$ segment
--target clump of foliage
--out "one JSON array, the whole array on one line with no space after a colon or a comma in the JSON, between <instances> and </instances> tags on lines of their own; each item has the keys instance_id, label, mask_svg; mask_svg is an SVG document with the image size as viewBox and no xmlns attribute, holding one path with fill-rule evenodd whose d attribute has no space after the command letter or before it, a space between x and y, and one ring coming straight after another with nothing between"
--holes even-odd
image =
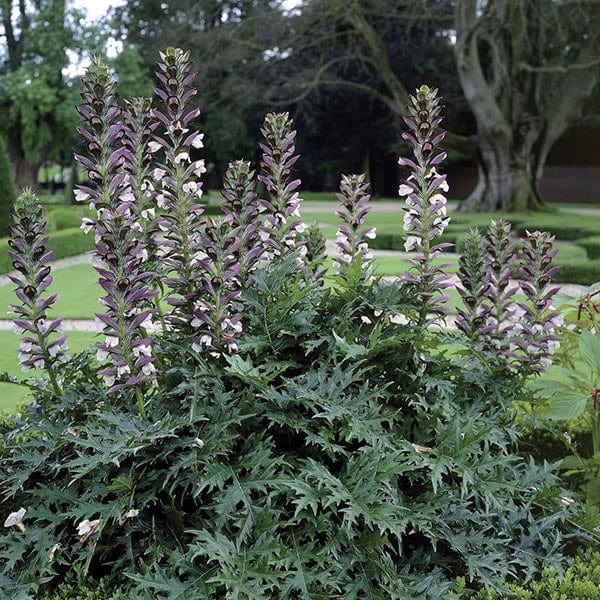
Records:
<instances>
[{"instance_id":1,"label":"clump of foliage","mask_svg":"<svg viewBox=\"0 0 600 600\"><path fill-rule=\"evenodd\" d=\"M589 600L598 597L600 586L600 553L593 549L589 548L579 551L562 574L552 567L544 568L540 577L524 585L508 584L508 592L505 596L494 591L482 592L473 597L477 600L496 600L508 596L517 600Z\"/></svg>"},{"instance_id":2,"label":"clump of foliage","mask_svg":"<svg viewBox=\"0 0 600 600\"><path fill-rule=\"evenodd\" d=\"M4 139L0 136L0 237L6 236L12 219L13 208L17 195L11 171L11 166L7 151L6 145Z\"/></svg>"},{"instance_id":3,"label":"clump of foliage","mask_svg":"<svg viewBox=\"0 0 600 600\"><path fill-rule=\"evenodd\" d=\"M536 368L490 346L481 349L477 323L453 334L435 326L444 313L442 288L448 281L431 241L445 225L445 176L440 174L439 97L425 85L412 100L409 140L417 160L409 162L409 244L419 246L408 281L385 283L373 273L368 242L376 233L363 225L369 200L363 176L345 176L340 187L339 259L329 287L322 284L320 245L307 241L292 169L296 159L292 121L284 114L266 116L258 175L244 161L231 164L225 179L223 220L206 219L199 202L202 192L201 134L192 126L199 112L187 106L194 93L188 53L170 47L160 58L157 108L143 100L121 106L107 68L96 60L84 81L81 110L88 155L79 158L94 186L80 188L78 196L89 201L94 214L83 226L94 233L96 262L104 312L97 315L103 336L95 351L69 357L61 342L61 362L41 353L51 381L29 380L36 400L2 425L0 489L8 529L0 542L0 588L8 599L54 588L75 568L84 576L106 578L135 598L438 598L455 590L456 577L463 577L467 587L500 587L507 577L529 578L547 564L559 568L568 512L552 467L517 455L519 435L510 406ZM34 197L22 197L33 222L31 248L42 243ZM32 302L49 304L34 291L19 295L26 307L22 320L34 319ZM462 344L461 353L448 353L441 348L453 341ZM536 287L535 276L523 269L524 284ZM40 349L52 347L41 329ZM487 300L508 306L488 289ZM264 198L258 195L256 181L264 184ZM548 349L536 342L537 357ZM44 266L42 283L51 284Z\"/></svg>"}]
</instances>

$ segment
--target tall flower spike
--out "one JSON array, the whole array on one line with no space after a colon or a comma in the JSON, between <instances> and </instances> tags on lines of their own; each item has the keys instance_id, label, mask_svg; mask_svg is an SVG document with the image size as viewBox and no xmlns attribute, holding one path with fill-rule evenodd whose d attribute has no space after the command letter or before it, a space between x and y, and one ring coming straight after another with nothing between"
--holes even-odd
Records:
<instances>
[{"instance_id":1,"label":"tall flower spike","mask_svg":"<svg viewBox=\"0 0 600 600\"><path fill-rule=\"evenodd\" d=\"M237 278L242 288L247 284L251 283L253 278L252 273L256 269L264 254L264 247L260 235L261 231L259 218L260 210L256 188L255 172L251 170L250 162L244 161L235 161L230 163L224 177L223 186L221 193L224 199L221 208L225 216L224 221L230 224L231 228L237 230L239 239L239 247L237 253L239 268Z\"/></svg>"},{"instance_id":2,"label":"tall flower spike","mask_svg":"<svg viewBox=\"0 0 600 600\"><path fill-rule=\"evenodd\" d=\"M481 331L483 340L487 340L488 346L496 350L498 354L508 360L513 359L515 346L514 341L515 333L524 314L523 309L514 301L513 297L518 288L510 282L517 272L516 242L512 238L509 223L501 220L492 220L488 228L483 241L484 255L488 273L487 280L486 298L490 307L486 324Z\"/></svg>"},{"instance_id":3,"label":"tall flower spike","mask_svg":"<svg viewBox=\"0 0 600 600\"><path fill-rule=\"evenodd\" d=\"M340 191L336 195L342 207L334 212L342 221L337 230L336 243L339 255L334 264L338 275L348 284L355 284L368 278L372 273L372 262L373 256L368 243L368 239L374 239L376 234L375 227L365 227L366 217L371 208L368 204L371 196L367 193L368 185L365 181L365 175L344 175L341 180Z\"/></svg>"},{"instance_id":4,"label":"tall flower spike","mask_svg":"<svg viewBox=\"0 0 600 600\"><path fill-rule=\"evenodd\" d=\"M202 241L206 256L203 266L204 272L200 280L203 292L201 297L196 299L191 325L195 328L193 346L196 351L201 352L206 349L212 357L238 352L237 341L242 331L239 297L241 292L238 277L240 266L237 256L241 242L236 230L232 230L227 222L218 223L211 221L207 225Z\"/></svg>"},{"instance_id":5,"label":"tall flower spike","mask_svg":"<svg viewBox=\"0 0 600 600\"><path fill-rule=\"evenodd\" d=\"M157 293L149 288L154 274L144 270L147 254L146 246L141 237L142 228L137 219L137 211L131 186L131 178L124 165L135 160L131 148L123 144L125 130L115 92L115 83L110 76L108 66L98 59L94 59L83 80L82 103L78 108L87 128L78 128L86 140L90 157L75 156L88 170L88 176L96 187L81 187L79 192L88 198L98 215L87 222L95 231L95 249L99 282L105 293L99 302L106 307L106 312L97 315L105 336L104 341L97 344L99 361L109 359L110 364L99 371L111 392L126 386L134 386L145 380L152 380L155 376L150 340L147 331L151 326L154 313L151 302ZM138 400L140 412L146 414L138 387Z\"/></svg>"},{"instance_id":6,"label":"tall flower spike","mask_svg":"<svg viewBox=\"0 0 600 600\"><path fill-rule=\"evenodd\" d=\"M488 265L484 258L483 239L478 229L473 228L468 233L462 245L459 260L458 276L461 284L458 290L466 310L459 309L456 321L457 327L473 340L478 339L487 326L490 308L486 301L488 286Z\"/></svg>"},{"instance_id":7,"label":"tall flower spike","mask_svg":"<svg viewBox=\"0 0 600 600\"><path fill-rule=\"evenodd\" d=\"M307 226L300 218L300 206L301 200L296 190L301 183L299 179L291 180L291 170L299 158L295 153L295 143L296 131L292 129L292 121L287 113L268 113L265 118L261 132L265 141L259 145L263 153L261 163L262 174L258 178L265 186L268 193L268 199L262 199L261 204L265 214L265 222L261 234L267 249L269 257L276 257L284 255L294 250L300 250L300 257L305 256L306 250L303 243L297 241L297 234L305 231ZM296 219L290 222L291 217Z\"/></svg>"},{"instance_id":8,"label":"tall flower spike","mask_svg":"<svg viewBox=\"0 0 600 600\"><path fill-rule=\"evenodd\" d=\"M553 248L554 237L547 232L526 232L526 236L522 241L522 247L519 253L521 260L519 285L528 302L519 304L524 313L515 342L520 350L518 354L519 368L526 372L543 372L551 363L551 357L560 346L557 330L564 322L563 315L552 308L552 300L559 288L551 286L553 276L560 267L551 265L558 249Z\"/></svg>"},{"instance_id":9,"label":"tall flower spike","mask_svg":"<svg viewBox=\"0 0 600 600\"><path fill-rule=\"evenodd\" d=\"M151 115L151 98L133 98L129 100L124 100L124 107L122 115L124 127L123 144L127 150L127 155L123 166L128 175L128 184L133 197L135 215L140 227L140 238L146 246L149 264L156 264L156 238L159 228L159 221L156 216L156 192L152 181L153 161L153 151L156 151L156 143L152 141L153 132L158 125Z\"/></svg>"},{"instance_id":10,"label":"tall flower spike","mask_svg":"<svg viewBox=\"0 0 600 600\"><path fill-rule=\"evenodd\" d=\"M196 75L191 70L190 53L170 46L161 56L156 75L161 85L154 90L164 104L164 112L153 109L152 113L163 130L162 136L155 135L150 147L161 158L153 172L157 193L157 205L165 210L163 217L162 274L169 276L165 279L172 291L166 301L174 308L169 318L173 326L187 331L194 312L194 304L199 295L198 280L204 255L200 245L200 239L205 223L203 217L204 208L199 202L202 195L201 175L206 172L204 160L192 160L193 149L202 148L203 135L192 128L192 122L201 114L198 108L190 108L189 102L198 91L190 85Z\"/></svg>"},{"instance_id":11,"label":"tall flower spike","mask_svg":"<svg viewBox=\"0 0 600 600\"><path fill-rule=\"evenodd\" d=\"M413 154L412 158L399 158L399 165L409 168L410 174L399 187L399 195L405 198L404 230L409 234L405 237L405 248L407 252L415 251L419 253L415 258L408 261L411 267L404 278L416 285L423 301L417 320L420 325L427 323L428 313L441 314L449 311L445 303L449 297L439 291L449 286L448 275L443 271L449 264L435 265L433 259L452 244L444 243L433 245L433 240L442 234L449 221L446 212L446 198L443 194L449 190L445 175L440 175L437 169L447 155L443 152L435 153L446 133L439 128L442 119L440 101L436 90L424 85L417 90L415 96L410 96L411 103L407 108L409 115L403 119L410 130L402 134Z\"/></svg>"},{"instance_id":12,"label":"tall flower spike","mask_svg":"<svg viewBox=\"0 0 600 600\"><path fill-rule=\"evenodd\" d=\"M10 306L18 317L13 320L15 332L22 335L19 351L20 362L24 370L32 368L45 368L48 374L55 393L59 395L61 391L55 367L56 363L67 359L66 335L60 335L62 319L48 320L47 312L57 299L57 293L48 296L44 294L52 282L50 262L53 252L45 250L48 237L43 234L45 224L41 207L36 196L32 192L24 191L15 202L15 223L10 229L9 245L11 249L8 253L13 261L13 266L19 275L9 275L10 280L17 286L15 293L21 304Z\"/></svg>"}]
</instances>

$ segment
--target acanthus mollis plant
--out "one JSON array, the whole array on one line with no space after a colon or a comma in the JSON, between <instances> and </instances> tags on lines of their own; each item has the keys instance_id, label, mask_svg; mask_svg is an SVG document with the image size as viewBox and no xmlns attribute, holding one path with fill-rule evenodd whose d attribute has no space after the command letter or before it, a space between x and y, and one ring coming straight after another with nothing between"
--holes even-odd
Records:
<instances>
[{"instance_id":1,"label":"acanthus mollis plant","mask_svg":"<svg viewBox=\"0 0 600 600\"><path fill-rule=\"evenodd\" d=\"M259 198L256 189L256 182L255 173L251 168L250 162L239 160L230 163L224 177L223 186L221 193L224 200L221 206L224 216L224 221L237 231L239 242L236 254L239 267L237 278L240 288L252 282L253 278L252 274L264 257L265 249L261 236L260 211Z\"/></svg>"},{"instance_id":2,"label":"acanthus mollis plant","mask_svg":"<svg viewBox=\"0 0 600 600\"><path fill-rule=\"evenodd\" d=\"M19 358L23 369L41 368L47 371L54 393L58 396L61 392L60 377L57 363L68 360L66 340L68 336L60 335L62 318L52 320L48 318L48 311L57 300L58 294L45 295L52 282L50 262L52 257L52 251L47 251L46 246L48 239L44 234L45 225L42 208L36 196L31 191L24 191L17 199L14 206L15 222L10 228L9 253L18 275L9 275L10 280L17 286L15 293L21 304L11 306L12 311L19 316L12 320L15 332L22 335L19 351Z\"/></svg>"},{"instance_id":3,"label":"acanthus mollis plant","mask_svg":"<svg viewBox=\"0 0 600 600\"><path fill-rule=\"evenodd\" d=\"M206 172L204 160L192 160L193 150L203 147L203 134L193 128L192 123L200 114L200 109L190 107L190 101L198 92L191 84L196 75L192 72L189 53L177 48L169 47L161 54L156 75L160 84L154 91L163 102L163 110L152 109L152 115L159 122L160 135L155 135L150 145L157 157L153 174L157 195L157 206L165 210L162 216L161 273L170 289L167 301L174 308L168 318L172 326L189 332L189 325L193 317L194 305L199 296L199 279L202 269L203 254L200 241L205 222L203 215L204 209L200 201L202 194L201 175Z\"/></svg>"},{"instance_id":4,"label":"acanthus mollis plant","mask_svg":"<svg viewBox=\"0 0 600 600\"><path fill-rule=\"evenodd\" d=\"M98 301L106 307L106 312L97 315L105 337L104 341L97 344L97 356L100 361L109 360L110 364L99 371L111 391L153 380L156 374L148 330L152 325L154 311L152 303L156 293L150 287L154 273L144 269L148 256L130 182L130 175L124 166L134 160L131 150L124 142L125 130L113 80L105 63L95 58L82 81L82 102L78 108L86 126L77 128L86 141L89 158L76 156L77 160L88 169L88 176L94 187L79 187L79 199L87 199L96 211L96 217L87 221L87 227L94 229L96 268L99 275L99 283L106 294ZM140 413L145 414L141 393L138 386L137 390Z\"/></svg>"},{"instance_id":5,"label":"acanthus mollis plant","mask_svg":"<svg viewBox=\"0 0 600 600\"><path fill-rule=\"evenodd\" d=\"M515 337L515 343L520 349L518 357L520 368L526 372L542 372L552 364L551 357L560 346L560 336L556 334L564 322L563 315L552 307L552 301L559 288L551 286L553 277L560 267L551 264L558 251L553 245L554 237L547 232L527 231L526 237L522 239L519 254L521 261L519 269L520 280L518 285L529 302L519 304L524 313L517 329L519 335Z\"/></svg>"},{"instance_id":6,"label":"acanthus mollis plant","mask_svg":"<svg viewBox=\"0 0 600 600\"><path fill-rule=\"evenodd\" d=\"M448 191L446 176L438 173L437 169L447 155L437 150L446 133L439 128L442 120L440 101L436 90L424 85L419 88L414 96L410 96L411 103L407 108L408 116L403 119L410 130L402 134L412 153L412 158L401 157L398 162L409 170L410 174L399 187L399 195L405 198L404 230L409 234L405 237L405 248L407 252L417 252L416 256L407 261L411 266L404 279L417 287L422 302L416 321L418 325L425 325L430 315L443 314L449 311L445 303L449 296L440 292L450 285L448 276L444 270L448 264L437 265L435 260L444 249L452 245L447 243L433 244L434 239L442 234L449 221L446 212L447 199L443 194Z\"/></svg>"},{"instance_id":7,"label":"acanthus mollis plant","mask_svg":"<svg viewBox=\"0 0 600 600\"><path fill-rule=\"evenodd\" d=\"M261 199L261 205L264 211L264 220L261 236L267 249L269 258L283 256L295 250L299 251L299 260L305 255L306 249L303 243L297 239L297 235L306 231L307 226L300 218L300 206L301 200L296 190L300 184L300 179L292 179L292 169L299 158L295 153L295 142L296 132L292 127L293 122L287 113L270 113L266 115L261 131L265 141L259 144L262 151L261 166L262 173L257 177L266 187L268 198Z\"/></svg>"},{"instance_id":8,"label":"acanthus mollis plant","mask_svg":"<svg viewBox=\"0 0 600 600\"><path fill-rule=\"evenodd\" d=\"M358 175L344 175L341 180L339 193L335 194L342 206L335 213L342 221L337 230L336 241L338 256L334 262L336 271L349 287L354 287L360 282L367 281L372 274L373 270L372 260L373 256L369 246L368 239L375 239L376 229L365 225L366 217L370 210L369 201L371 196L367 192L369 184L365 180L364 174Z\"/></svg>"},{"instance_id":9,"label":"acanthus mollis plant","mask_svg":"<svg viewBox=\"0 0 600 600\"><path fill-rule=\"evenodd\" d=\"M457 325L475 344L477 349L493 353L502 360L499 366L514 369L525 374L542 372L551 364L550 357L559 346L559 338L556 332L563 320L560 313L552 309L552 299L558 288L549 287L557 267L552 266L552 259L557 254L553 246L553 237L546 233L538 232L528 233L525 239L520 240L521 249L517 252L517 243L511 234L509 223L498 220L491 222L484 237L476 230L470 231L463 244L458 274L461 286L459 290L466 310L459 310ZM526 297L526 302L516 301L515 295L520 289Z\"/></svg>"},{"instance_id":10,"label":"acanthus mollis plant","mask_svg":"<svg viewBox=\"0 0 600 600\"><path fill-rule=\"evenodd\" d=\"M203 250L206 256L202 264L203 272L199 281L203 294L195 300L193 318L191 324L194 329L193 343L192 347L199 352L207 350L212 357L217 358L225 354L238 352L237 342L242 332L241 304L239 300L241 289L238 277L240 271L239 252L241 241L239 234L239 228L231 229L230 224L224 221L220 222L209 221L201 238Z\"/></svg>"},{"instance_id":11,"label":"acanthus mollis plant","mask_svg":"<svg viewBox=\"0 0 600 600\"><path fill-rule=\"evenodd\" d=\"M465 309L458 308L456 322L458 329L462 331L470 338L475 341L486 329L490 307L486 302L487 292L489 284L487 278L488 270L483 243L483 238L478 229L474 228L469 231L462 244L460 250L458 276L462 286L457 287Z\"/></svg>"},{"instance_id":12,"label":"acanthus mollis plant","mask_svg":"<svg viewBox=\"0 0 600 600\"><path fill-rule=\"evenodd\" d=\"M153 133L158 124L151 116L152 99L139 97L125 100L122 113L123 133L122 144L128 150L127 159L123 164L123 168L128 174L128 184L133 197L133 206L140 229L140 237L145 245L148 256L147 263L156 264L157 236L160 222L156 214L156 194L152 178L152 174L154 163L152 153L156 146L153 140Z\"/></svg>"}]
</instances>

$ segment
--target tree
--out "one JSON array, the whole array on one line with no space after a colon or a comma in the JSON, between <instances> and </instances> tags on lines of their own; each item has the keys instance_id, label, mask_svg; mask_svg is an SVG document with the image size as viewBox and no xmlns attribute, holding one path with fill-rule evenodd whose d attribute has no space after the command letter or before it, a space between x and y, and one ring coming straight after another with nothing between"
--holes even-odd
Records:
<instances>
[{"instance_id":1,"label":"tree","mask_svg":"<svg viewBox=\"0 0 600 600\"><path fill-rule=\"evenodd\" d=\"M10 162L7 153L6 146L4 140L0 136L0 237L7 236L9 227L12 222L13 207L17 196L12 178Z\"/></svg>"},{"instance_id":2,"label":"tree","mask_svg":"<svg viewBox=\"0 0 600 600\"><path fill-rule=\"evenodd\" d=\"M456 3L455 14L456 41L455 55L462 88L477 122L477 138L479 154L479 179L477 188L464 204L464 209L522 209L539 207L542 202L538 187L549 151L564 132L580 118L585 102L592 94L600 78L600 2L593 0L491 0L482 3L475 0L461 0Z\"/></svg>"},{"instance_id":3,"label":"tree","mask_svg":"<svg viewBox=\"0 0 600 600\"><path fill-rule=\"evenodd\" d=\"M404 115L409 89L415 86L414 76L431 83L455 95L450 79L456 76L476 124L476 133L471 135L451 122L452 132L446 137L446 146L476 159L479 166L479 183L462 207L469 210L501 210L541 207L538 185L549 150L566 129L580 116L585 100L592 94L600 75L600 36L596 25L600 20L600 1L593 0L310 0L303 5L301 14L294 19L293 36L280 58L281 66L273 97L283 102L300 101L321 86L356 89L371 95L390 111L398 115ZM405 64L397 64L398 46L404 46ZM303 65L286 72L285 65Z\"/></svg>"},{"instance_id":4,"label":"tree","mask_svg":"<svg viewBox=\"0 0 600 600\"><path fill-rule=\"evenodd\" d=\"M264 51L272 46L273 31L279 31L283 27L282 14L277 3L267 0L174 0L166 4L158 0L134 0L114 10L114 24L116 35L128 45L136 47L151 71L161 50L168 46L184 47L189 49L199 84L199 88L196 102L202 111L209 176L222 173L231 159L254 154L252 130L258 130L264 110L256 110L256 104L263 106L261 84L256 75L258 68L264 61Z\"/></svg>"},{"instance_id":5,"label":"tree","mask_svg":"<svg viewBox=\"0 0 600 600\"><path fill-rule=\"evenodd\" d=\"M37 172L42 162L49 158L57 158L71 142L76 116L75 107L77 94L65 75L69 62L66 49L78 50L84 41L80 37L79 14L69 10L66 0L39 0L35 2L0 0L0 36L4 38L4 45L0 47L0 110L3 116L0 122L0 131L6 138L17 187L37 187Z\"/></svg>"}]
</instances>

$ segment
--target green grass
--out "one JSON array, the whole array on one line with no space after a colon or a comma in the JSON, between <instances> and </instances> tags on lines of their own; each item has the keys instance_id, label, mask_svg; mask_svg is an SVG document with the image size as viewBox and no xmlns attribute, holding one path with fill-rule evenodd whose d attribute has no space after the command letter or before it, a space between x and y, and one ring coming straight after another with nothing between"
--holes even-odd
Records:
<instances>
[{"instance_id":1,"label":"green grass","mask_svg":"<svg viewBox=\"0 0 600 600\"><path fill-rule=\"evenodd\" d=\"M37 371L22 372L18 360L19 337L11 331L0 331L0 342L2 350L0 354L0 373L7 373L12 376L21 378L26 376L43 374ZM21 404L29 398L29 391L27 387L8 383L0 383L0 413L8 413L15 412ZM71 353L76 353L88 347L94 342L96 334L88 332L68 332L68 342Z\"/></svg>"},{"instance_id":2,"label":"green grass","mask_svg":"<svg viewBox=\"0 0 600 600\"><path fill-rule=\"evenodd\" d=\"M100 290L96 283L97 275L92 266L88 264L81 264L61 269L57 269L53 271L54 282L50 290L59 292L59 298L55 305L54 312L50 317L61 316L72 319L93 319L96 312L102 311L97 301ZM15 303L14 284L0 286L0 319L10 319L9 304Z\"/></svg>"}]
</instances>

